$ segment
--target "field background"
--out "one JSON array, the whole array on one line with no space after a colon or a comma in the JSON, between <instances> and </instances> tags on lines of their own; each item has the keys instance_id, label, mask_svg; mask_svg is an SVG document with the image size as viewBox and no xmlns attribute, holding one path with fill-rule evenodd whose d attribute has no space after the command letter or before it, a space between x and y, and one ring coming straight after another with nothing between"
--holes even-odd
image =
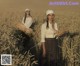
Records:
<instances>
[{"instance_id":1,"label":"field background","mask_svg":"<svg viewBox=\"0 0 80 66\"><path fill-rule=\"evenodd\" d=\"M16 45L18 43L16 42L22 39L22 36L21 35L17 35L20 37L16 38L15 35L17 29L15 27L14 23L17 22L21 22L22 19L24 15L24 10L27 8L31 9L31 13L33 17L36 22L36 25L34 27L35 31L33 39L35 41L35 45L37 45L40 41L40 27L43 22L43 21L45 17L45 11L48 9L53 9L56 15L55 20L58 23L59 29L64 28L69 30L69 32L68 36L64 36L64 37L59 39L60 43L61 43L63 44L59 47L61 47L62 51L63 60L65 60L65 66L80 66L80 4L76 6L50 6L48 3L52 1L53 3L53 0L25 0L0 0L0 55L2 54L9 53L7 54L12 54L13 56L13 65L11 66L26 66L28 63L28 66L30 66L31 63L32 65L37 61L35 60L34 59L32 63L26 61L29 61L31 54L27 53L25 56L25 54L21 54L20 52L21 48L20 51ZM75 1L80 3L80 0L69 0L71 1ZM59 0L54 0L55 1L61 1ZM38 48L37 49L36 47L37 51L39 51ZM60 0L63 1L67 1L65 0ZM74 34L74 33L78 33L79 34ZM63 39L63 43L62 41ZM71 44L71 48L70 46Z\"/></svg>"}]
</instances>

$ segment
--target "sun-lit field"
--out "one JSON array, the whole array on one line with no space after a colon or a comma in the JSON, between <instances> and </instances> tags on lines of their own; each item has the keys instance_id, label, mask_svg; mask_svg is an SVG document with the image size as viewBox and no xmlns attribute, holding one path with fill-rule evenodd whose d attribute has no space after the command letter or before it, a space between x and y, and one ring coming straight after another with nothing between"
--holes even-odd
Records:
<instances>
[{"instance_id":1,"label":"sun-lit field","mask_svg":"<svg viewBox=\"0 0 80 66\"><path fill-rule=\"evenodd\" d=\"M23 13L22 12L18 13L20 12L16 13L18 12L7 12L3 13L0 13L0 54L12 54L13 56L13 61L12 66L30 66L30 63L33 66L34 66L33 64L35 63L36 65L36 61L38 60L34 60L31 62L29 62L31 56L32 58L32 55L27 52L26 54L21 54L20 52L21 48L19 49L17 45L16 45L18 41L22 39L23 40L21 35L17 34L15 35L15 34L17 30L15 27L15 23L17 22L21 22L23 15ZM70 32L67 35L67 36L60 37L58 40L60 44L60 46L59 46L62 50L62 59L65 60L65 66L80 66L80 13L74 13L70 14L67 14L69 15L63 14L57 14L55 18L55 22L57 22L59 27L58 28L60 29L67 30ZM41 19L45 17L44 16L40 17L38 17L34 18L35 22L34 29L33 40L35 41L35 45L38 45L36 44L40 43L40 27L43 22L44 19ZM37 52L39 51L37 46ZM15 36L18 35L17 39ZM21 42L19 45L21 46Z\"/></svg>"},{"instance_id":2,"label":"sun-lit field","mask_svg":"<svg viewBox=\"0 0 80 66\"><path fill-rule=\"evenodd\" d=\"M29 53L25 54L21 54L20 52L21 48L19 49L18 50L17 41L19 41L20 40L22 36L20 34L18 38L15 37L16 30L17 30L15 26L16 21L17 22L21 22L23 16L22 13L23 15L22 11L21 13L12 12L8 12L6 13L0 13L0 54L12 54L13 56L13 61L12 66L26 66L28 63L28 66L31 64L34 65L32 64L37 62L36 61L35 59L34 61L30 63L31 62L28 62L30 58L31 55ZM62 29L69 30L69 34L66 36L60 37L59 39L59 43L61 43L60 49L61 47L62 51L63 60L67 61L65 62L65 66L67 65L68 66L80 66L80 14L76 14L74 13L70 15L69 14L67 15L61 14L63 15L56 15L55 20L58 24L59 27L57 28ZM36 45L40 42L40 27L43 22L43 19L40 19L40 17L36 17L36 20L35 18L33 19L37 22L34 23L36 23L34 27L34 33L33 38L35 42L35 46ZM22 45L20 44L19 44L20 46ZM39 51L38 49L37 51ZM43 17L44 19L44 16Z\"/></svg>"}]
</instances>

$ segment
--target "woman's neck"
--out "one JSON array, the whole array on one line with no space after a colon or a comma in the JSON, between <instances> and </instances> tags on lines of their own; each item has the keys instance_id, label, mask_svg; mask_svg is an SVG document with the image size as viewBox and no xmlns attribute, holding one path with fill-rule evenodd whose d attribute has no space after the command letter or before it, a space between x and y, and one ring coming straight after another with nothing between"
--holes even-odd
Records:
<instances>
[{"instance_id":1,"label":"woman's neck","mask_svg":"<svg viewBox=\"0 0 80 66\"><path fill-rule=\"evenodd\" d=\"M27 15L28 18L30 15Z\"/></svg>"},{"instance_id":2,"label":"woman's neck","mask_svg":"<svg viewBox=\"0 0 80 66\"><path fill-rule=\"evenodd\" d=\"M53 20L51 21L52 20L47 21L51 24L55 23L54 22Z\"/></svg>"}]
</instances>

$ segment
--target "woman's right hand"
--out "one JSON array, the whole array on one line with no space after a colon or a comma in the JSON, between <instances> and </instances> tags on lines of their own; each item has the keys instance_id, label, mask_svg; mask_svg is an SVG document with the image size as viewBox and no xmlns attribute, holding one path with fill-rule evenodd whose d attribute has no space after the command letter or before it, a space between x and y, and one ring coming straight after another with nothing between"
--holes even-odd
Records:
<instances>
[{"instance_id":1,"label":"woman's right hand","mask_svg":"<svg viewBox=\"0 0 80 66\"><path fill-rule=\"evenodd\" d=\"M42 56L45 57L46 56L46 52L45 43L42 43L42 47L43 51L42 52Z\"/></svg>"},{"instance_id":2,"label":"woman's right hand","mask_svg":"<svg viewBox=\"0 0 80 66\"><path fill-rule=\"evenodd\" d=\"M42 56L45 57L46 55L46 51L44 49L43 52Z\"/></svg>"}]
</instances>

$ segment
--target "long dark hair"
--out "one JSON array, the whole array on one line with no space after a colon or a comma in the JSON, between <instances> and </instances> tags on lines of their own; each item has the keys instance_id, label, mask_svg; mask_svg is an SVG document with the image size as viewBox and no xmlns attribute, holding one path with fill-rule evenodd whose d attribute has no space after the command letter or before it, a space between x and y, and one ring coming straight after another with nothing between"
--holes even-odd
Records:
<instances>
[{"instance_id":1,"label":"long dark hair","mask_svg":"<svg viewBox=\"0 0 80 66\"><path fill-rule=\"evenodd\" d=\"M46 21L47 25L46 26L47 30L49 27L49 20L47 16ZM54 30L54 21L53 23L54 19L52 22L52 27Z\"/></svg>"},{"instance_id":2,"label":"long dark hair","mask_svg":"<svg viewBox=\"0 0 80 66\"><path fill-rule=\"evenodd\" d=\"M47 16L46 20L47 24L46 27L48 30L49 26L48 17Z\"/></svg>"},{"instance_id":3,"label":"long dark hair","mask_svg":"<svg viewBox=\"0 0 80 66\"><path fill-rule=\"evenodd\" d=\"M27 13L25 12L24 20L24 24L28 15L31 16L30 12L27 16Z\"/></svg>"}]
</instances>

